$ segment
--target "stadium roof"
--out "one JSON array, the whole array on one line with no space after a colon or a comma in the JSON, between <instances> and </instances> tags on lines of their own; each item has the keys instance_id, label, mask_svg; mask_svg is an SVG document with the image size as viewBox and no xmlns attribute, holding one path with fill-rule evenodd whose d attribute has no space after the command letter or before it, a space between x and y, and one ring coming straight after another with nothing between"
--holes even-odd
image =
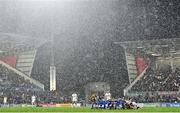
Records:
<instances>
[{"instance_id":1,"label":"stadium roof","mask_svg":"<svg viewBox=\"0 0 180 113\"><path fill-rule=\"evenodd\" d=\"M137 50L137 49L145 51L148 54L150 54L155 56L161 54L171 54L171 53L175 54L179 54L180 52L180 39L178 38L174 38L172 39L165 39L149 40L133 41L118 42L114 42L114 44L118 44L120 45L130 52L133 52ZM166 51L165 53L162 51Z\"/></svg>"},{"instance_id":2,"label":"stadium roof","mask_svg":"<svg viewBox=\"0 0 180 113\"><path fill-rule=\"evenodd\" d=\"M42 40L42 38L33 37L21 35L20 34L6 33L0 32L0 52L1 50L0 55L3 51L3 53L6 52L14 53L15 51L17 52L21 50L28 49L33 49L37 48L46 42L48 41L46 40Z\"/></svg>"},{"instance_id":3,"label":"stadium roof","mask_svg":"<svg viewBox=\"0 0 180 113\"><path fill-rule=\"evenodd\" d=\"M162 39L148 40L133 41L116 42L113 43L118 44L119 44L123 46L127 46L129 48L133 47L146 46L144 47L149 46L156 46L154 45L160 46L164 46L164 47L170 44L175 45L173 46L178 45L180 45L180 39L178 38L172 38L174 39L170 38L172 39Z\"/></svg>"}]
</instances>

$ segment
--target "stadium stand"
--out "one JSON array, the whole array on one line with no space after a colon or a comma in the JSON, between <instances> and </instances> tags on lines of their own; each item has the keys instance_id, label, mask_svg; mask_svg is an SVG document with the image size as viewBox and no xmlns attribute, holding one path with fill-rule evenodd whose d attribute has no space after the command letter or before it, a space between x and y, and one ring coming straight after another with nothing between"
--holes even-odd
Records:
<instances>
[{"instance_id":1,"label":"stadium stand","mask_svg":"<svg viewBox=\"0 0 180 113\"><path fill-rule=\"evenodd\" d=\"M179 97L180 87L180 76L179 67L180 62L179 39L174 39L172 40L166 39L162 40L152 40L146 41L148 40L140 41L135 41L119 42L115 42L115 44L119 44L124 47L126 57L126 61L129 79L129 83L130 83L124 90L124 95L128 97L126 98L131 98L138 102L178 102L180 101Z\"/></svg>"},{"instance_id":2,"label":"stadium stand","mask_svg":"<svg viewBox=\"0 0 180 113\"><path fill-rule=\"evenodd\" d=\"M141 92L146 91L177 91L179 90L180 76L179 74L178 76L179 70L180 69L176 68L175 72L172 72L171 68L169 65L167 68L158 70L154 70L150 68L147 70L142 79L137 82L132 88L131 90L134 91L143 91Z\"/></svg>"},{"instance_id":3,"label":"stadium stand","mask_svg":"<svg viewBox=\"0 0 180 113\"><path fill-rule=\"evenodd\" d=\"M26 80L22 77L18 75L11 70L10 70L1 64L0 65L0 76L1 74L0 80L1 88L2 92L4 90L12 90L10 91L18 90L22 90L26 91L31 90L39 90L38 87L37 87L31 83L27 80Z\"/></svg>"}]
</instances>

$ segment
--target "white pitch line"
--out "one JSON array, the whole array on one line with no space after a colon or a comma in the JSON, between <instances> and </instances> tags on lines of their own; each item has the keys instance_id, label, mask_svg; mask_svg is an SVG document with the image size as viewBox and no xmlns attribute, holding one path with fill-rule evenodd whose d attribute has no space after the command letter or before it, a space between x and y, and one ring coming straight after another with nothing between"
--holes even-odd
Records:
<instances>
[{"instance_id":1,"label":"white pitch line","mask_svg":"<svg viewBox=\"0 0 180 113\"><path fill-rule=\"evenodd\" d=\"M131 111L133 112L74 112L77 113L180 113L180 112L135 112ZM0 112L1 113L74 113L72 112Z\"/></svg>"}]
</instances>

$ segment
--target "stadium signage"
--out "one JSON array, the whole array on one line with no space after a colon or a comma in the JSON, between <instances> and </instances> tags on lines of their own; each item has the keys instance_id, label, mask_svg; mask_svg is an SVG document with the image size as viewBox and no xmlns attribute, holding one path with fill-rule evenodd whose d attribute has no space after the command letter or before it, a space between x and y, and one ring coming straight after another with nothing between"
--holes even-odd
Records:
<instances>
[{"instance_id":1,"label":"stadium signage","mask_svg":"<svg viewBox=\"0 0 180 113\"><path fill-rule=\"evenodd\" d=\"M158 103L144 103L143 107L160 107L160 104Z\"/></svg>"},{"instance_id":2,"label":"stadium signage","mask_svg":"<svg viewBox=\"0 0 180 113\"><path fill-rule=\"evenodd\" d=\"M161 107L180 107L180 103L163 103L162 102Z\"/></svg>"},{"instance_id":3,"label":"stadium signage","mask_svg":"<svg viewBox=\"0 0 180 113\"><path fill-rule=\"evenodd\" d=\"M138 103L139 106L144 107L180 107L180 103Z\"/></svg>"}]
</instances>

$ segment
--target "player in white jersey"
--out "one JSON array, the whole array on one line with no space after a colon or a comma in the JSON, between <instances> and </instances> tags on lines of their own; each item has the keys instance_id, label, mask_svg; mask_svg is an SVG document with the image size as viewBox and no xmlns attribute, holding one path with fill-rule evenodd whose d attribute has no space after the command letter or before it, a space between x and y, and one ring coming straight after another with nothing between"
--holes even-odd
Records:
<instances>
[{"instance_id":1,"label":"player in white jersey","mask_svg":"<svg viewBox=\"0 0 180 113\"><path fill-rule=\"evenodd\" d=\"M137 103L131 100L125 100L125 105L127 109L139 109L140 108Z\"/></svg>"},{"instance_id":2,"label":"player in white jersey","mask_svg":"<svg viewBox=\"0 0 180 113\"><path fill-rule=\"evenodd\" d=\"M73 93L72 96L72 105L75 106L76 106L78 99L78 95L75 93Z\"/></svg>"},{"instance_id":3,"label":"player in white jersey","mask_svg":"<svg viewBox=\"0 0 180 113\"><path fill-rule=\"evenodd\" d=\"M31 98L31 104L34 105L36 104L36 96L33 95Z\"/></svg>"},{"instance_id":4,"label":"player in white jersey","mask_svg":"<svg viewBox=\"0 0 180 113\"><path fill-rule=\"evenodd\" d=\"M137 103L133 101L131 104L133 109L139 109L140 107Z\"/></svg>"},{"instance_id":5,"label":"player in white jersey","mask_svg":"<svg viewBox=\"0 0 180 113\"><path fill-rule=\"evenodd\" d=\"M111 94L112 93L109 92L105 93L104 97L105 95L105 100L110 100L111 98Z\"/></svg>"},{"instance_id":6,"label":"player in white jersey","mask_svg":"<svg viewBox=\"0 0 180 113\"><path fill-rule=\"evenodd\" d=\"M3 103L6 104L7 104L7 97L4 97Z\"/></svg>"}]
</instances>

